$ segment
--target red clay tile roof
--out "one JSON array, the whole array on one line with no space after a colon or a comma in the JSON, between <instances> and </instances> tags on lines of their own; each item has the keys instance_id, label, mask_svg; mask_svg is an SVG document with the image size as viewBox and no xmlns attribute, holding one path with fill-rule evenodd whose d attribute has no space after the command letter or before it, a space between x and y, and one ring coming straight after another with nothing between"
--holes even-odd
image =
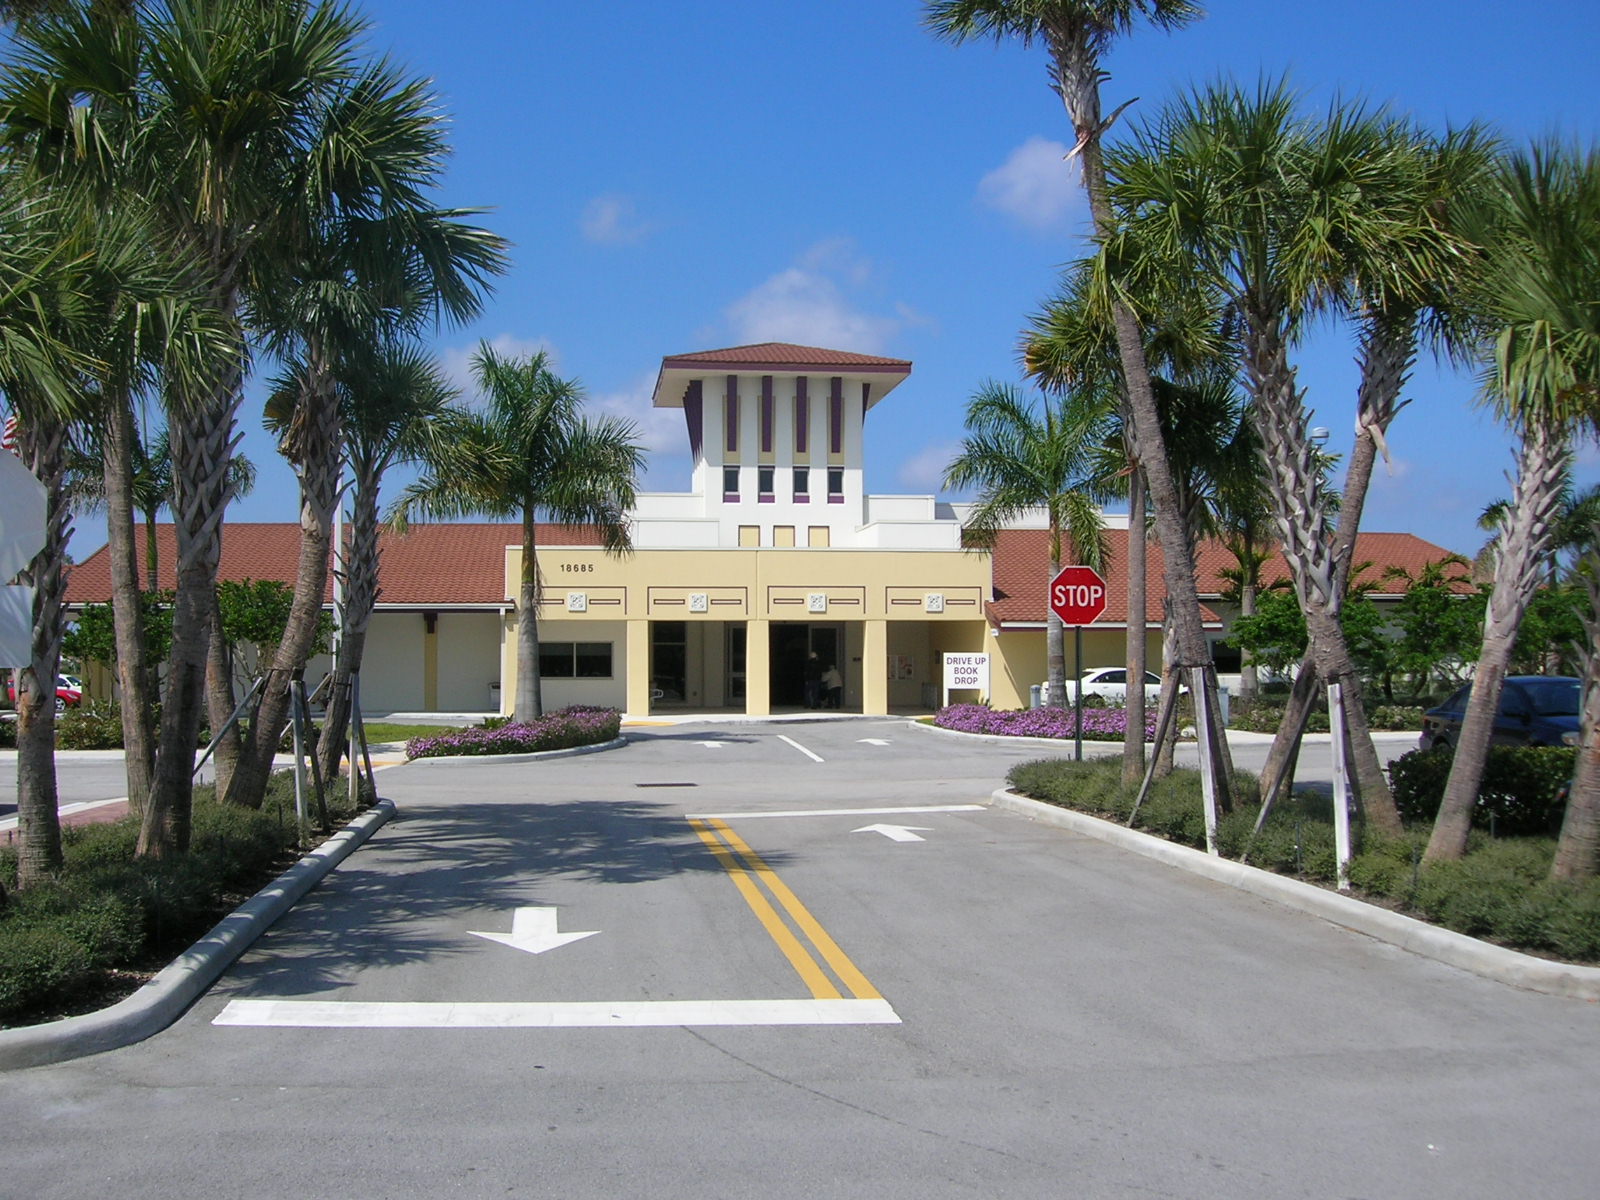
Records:
<instances>
[{"instance_id":1,"label":"red clay tile roof","mask_svg":"<svg viewBox=\"0 0 1600 1200\"><path fill-rule=\"evenodd\" d=\"M994 600L986 607L990 622L998 628L1043 624L1046 619L1045 596L1049 573L1048 534L1046 530L1005 530L998 534L993 556ZM1359 568L1357 582L1373 582L1375 595L1394 594L1395 587L1384 579L1385 568L1396 566L1415 576L1425 564L1439 561L1451 552L1408 533L1361 533L1356 541L1355 562ZM1108 561L1102 574L1107 580L1108 604L1099 624L1123 628L1127 622L1127 530L1107 530ZM1234 559L1219 542L1206 541L1199 548L1196 580L1206 624L1220 626L1220 616L1203 601L1218 598L1226 585L1221 572L1235 565ZM1147 624L1158 625L1162 618L1164 556L1153 538L1147 544ZM1264 583L1290 579L1288 564L1279 553L1261 568Z\"/></svg>"},{"instance_id":2,"label":"red clay tile roof","mask_svg":"<svg viewBox=\"0 0 1600 1200\"><path fill-rule=\"evenodd\" d=\"M404 537L380 533L380 605L489 605L505 603L505 547L521 543L520 524L496 523L416 523ZM293 584L299 545L299 525L288 523L229 523L225 526L219 579L273 579ZM74 605L110 602L109 548L103 547L69 570L66 601ZM598 536L588 527L541 524L536 533L541 545L599 545ZM159 587L175 587L175 537L171 524L157 524ZM142 572L144 551L144 526L135 527ZM331 579L324 601L331 601Z\"/></svg>"},{"instance_id":3,"label":"red clay tile roof","mask_svg":"<svg viewBox=\"0 0 1600 1200\"><path fill-rule=\"evenodd\" d=\"M912 367L911 361L779 342L767 342L741 346L666 356L662 360L662 370L691 368L714 369L725 366L735 366L743 369L764 368L781 371L810 367L834 367L877 372L886 371L908 374Z\"/></svg>"}]
</instances>

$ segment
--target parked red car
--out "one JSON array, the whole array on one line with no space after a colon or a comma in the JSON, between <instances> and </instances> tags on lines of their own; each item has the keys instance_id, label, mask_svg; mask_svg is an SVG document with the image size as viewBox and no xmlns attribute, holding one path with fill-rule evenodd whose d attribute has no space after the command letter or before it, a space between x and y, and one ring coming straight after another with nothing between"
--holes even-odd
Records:
<instances>
[{"instance_id":1,"label":"parked red car","mask_svg":"<svg viewBox=\"0 0 1600 1200\"><path fill-rule=\"evenodd\" d=\"M82 701L82 689L72 680L58 674L56 690L56 709L59 713L69 707L75 707ZM7 696L13 707L16 702L16 684L14 674L7 682Z\"/></svg>"}]
</instances>

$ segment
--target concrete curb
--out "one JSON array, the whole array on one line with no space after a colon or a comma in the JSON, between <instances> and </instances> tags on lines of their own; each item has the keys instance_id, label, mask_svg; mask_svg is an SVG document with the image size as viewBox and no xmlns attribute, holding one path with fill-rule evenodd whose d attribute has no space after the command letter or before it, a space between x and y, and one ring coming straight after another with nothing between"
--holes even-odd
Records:
<instances>
[{"instance_id":1,"label":"concrete curb","mask_svg":"<svg viewBox=\"0 0 1600 1200\"><path fill-rule=\"evenodd\" d=\"M179 1017L257 938L397 812L391 800L382 800L235 910L131 996L106 1009L42 1025L0 1031L0 1071L65 1061L138 1042L164 1029Z\"/></svg>"},{"instance_id":2,"label":"concrete curb","mask_svg":"<svg viewBox=\"0 0 1600 1200\"><path fill-rule=\"evenodd\" d=\"M622 735L605 743L560 749L551 751L496 755L447 755L410 759L404 765L460 765L470 763L499 764L532 762L564 757L584 755L625 747L628 739Z\"/></svg>"},{"instance_id":3,"label":"concrete curb","mask_svg":"<svg viewBox=\"0 0 1600 1200\"><path fill-rule=\"evenodd\" d=\"M996 789L991 798L994 805L1053 826L1069 829L1165 864L1250 893L1445 964L1525 990L1590 1001L1600 1000L1600 968L1563 964L1506 949L1312 885L1158 838L1100 818Z\"/></svg>"}]
</instances>

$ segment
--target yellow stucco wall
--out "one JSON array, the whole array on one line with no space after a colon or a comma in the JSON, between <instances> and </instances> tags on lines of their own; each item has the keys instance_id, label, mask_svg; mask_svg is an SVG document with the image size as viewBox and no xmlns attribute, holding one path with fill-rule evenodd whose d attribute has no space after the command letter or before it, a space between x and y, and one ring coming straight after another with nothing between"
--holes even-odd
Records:
<instances>
[{"instance_id":1,"label":"yellow stucco wall","mask_svg":"<svg viewBox=\"0 0 1600 1200\"><path fill-rule=\"evenodd\" d=\"M753 643L747 650L748 712L765 711L768 665L753 642L765 638L770 622L843 624L847 706L872 713L921 703L925 684L938 684L937 655L944 650L978 651L984 635L983 605L989 597L990 564L987 556L957 551L899 551L809 548L742 548L640 551L612 557L597 549L552 547L538 551L542 588L539 618L542 638L581 638L586 625L615 638L617 621L627 626L614 651L617 667L613 701L635 712L647 685L641 685L638 649L647 647L650 621L685 621L690 627L689 655L703 673L704 687L692 700L709 708L722 703L722 646L718 631L728 623L747 624ZM505 678L502 702L509 706L515 686L514 614L508 614L502 661ZM521 548L511 547L505 563L507 595L516 595L521 568Z\"/></svg>"}]
</instances>

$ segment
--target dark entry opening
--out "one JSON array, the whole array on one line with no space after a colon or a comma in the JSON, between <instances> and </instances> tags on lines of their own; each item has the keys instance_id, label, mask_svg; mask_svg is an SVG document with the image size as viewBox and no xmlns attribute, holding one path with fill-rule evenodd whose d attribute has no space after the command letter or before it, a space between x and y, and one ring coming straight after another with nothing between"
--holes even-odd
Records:
<instances>
[{"instance_id":1,"label":"dark entry opening","mask_svg":"<svg viewBox=\"0 0 1600 1200\"><path fill-rule=\"evenodd\" d=\"M793 623L774 623L770 629L770 704L774 707L802 707L805 703L804 673L807 653L816 651L822 669L832 664L844 675L842 628L835 625L812 625Z\"/></svg>"}]
</instances>

